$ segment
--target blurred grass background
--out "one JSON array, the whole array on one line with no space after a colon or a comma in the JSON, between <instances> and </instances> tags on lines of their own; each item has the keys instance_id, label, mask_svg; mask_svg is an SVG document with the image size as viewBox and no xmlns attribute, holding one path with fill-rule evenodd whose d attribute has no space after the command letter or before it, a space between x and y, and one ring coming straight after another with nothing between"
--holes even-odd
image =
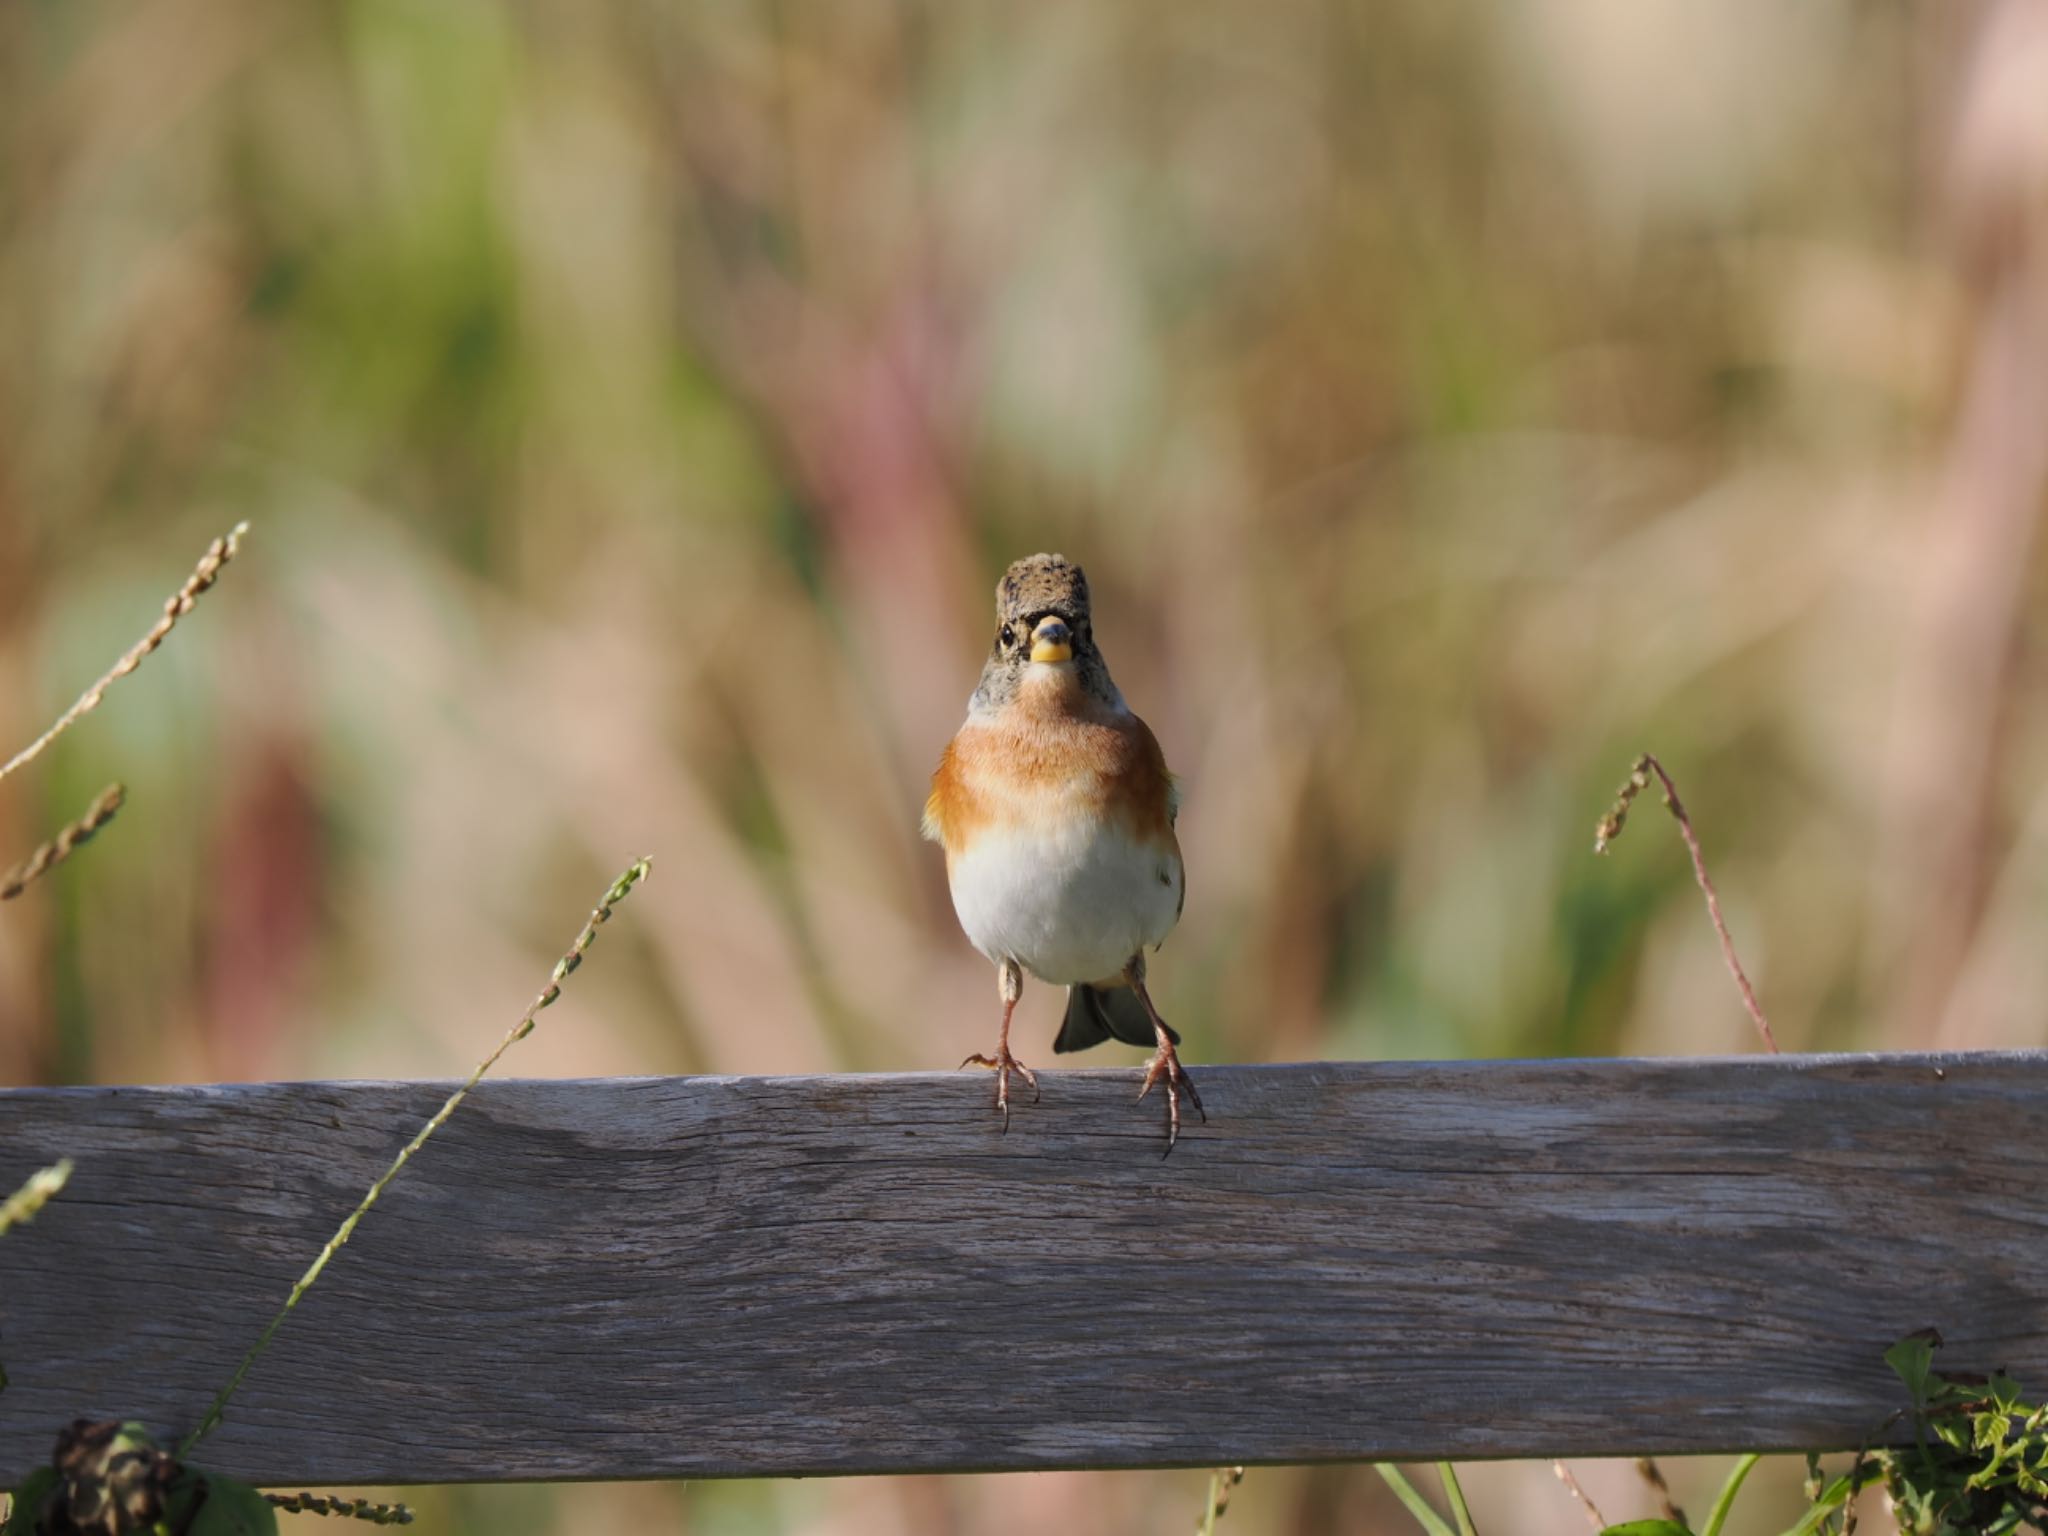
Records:
<instances>
[{"instance_id":1,"label":"blurred grass background","mask_svg":"<svg viewBox=\"0 0 2048 1536\"><path fill-rule=\"evenodd\" d=\"M0 746L25 743L143 627L211 536L249 517L245 556L144 673L0 797L0 862L16 858L118 776L132 801L103 841L0 915L0 1082L456 1075L498 1035L606 878L644 849L659 875L513 1069L524 1074L945 1068L990 1041L995 986L952 922L939 859L915 834L925 778L977 675L1002 564L1043 547L1086 563L1114 672L1185 780L1190 902L1154 986L1200 1060L1749 1051L1755 1044L1662 811L1595 862L1590 830L1636 750L1659 751L1687 796L1744 954L1787 1049L2048 1044L2048 718L2038 523L2048 471L2048 21L2025 0L1938 7L1642 0L765 4L37 0L0 9ZM427 1529L483 1532L1175 1532L1192 1525L1205 1480L1189 1474L423 1492ZM1242 1532L1401 1531L1405 1519L1369 1471L1254 1471L1223 1527ZM1482 1529L1562 1534L1583 1524L1543 1467L1496 1467L1470 1477ZM1625 1464L1579 1470L1612 1519L1649 1510ZM1734 1530L1778 1530L1798 1476L1787 1466L1739 1512ZM1059 1002L1027 988L1020 1050L1043 1065ZM1680 1496L1703 1509L1720 1467L1677 1465Z\"/></svg>"}]
</instances>

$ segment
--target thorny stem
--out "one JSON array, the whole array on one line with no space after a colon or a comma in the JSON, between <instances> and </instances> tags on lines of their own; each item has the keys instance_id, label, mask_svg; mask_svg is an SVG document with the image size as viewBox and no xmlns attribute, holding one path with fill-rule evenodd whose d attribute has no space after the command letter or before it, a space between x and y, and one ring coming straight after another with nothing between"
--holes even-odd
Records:
<instances>
[{"instance_id":1,"label":"thorny stem","mask_svg":"<svg viewBox=\"0 0 2048 1536\"><path fill-rule=\"evenodd\" d=\"M213 541L185 583L165 602L163 612L146 634L68 708L48 730L0 767L1 780L37 757L79 718L97 708L110 685L133 671L163 642L180 618L188 612L238 552L240 539L248 531L248 523L240 522L227 534Z\"/></svg>"},{"instance_id":2,"label":"thorny stem","mask_svg":"<svg viewBox=\"0 0 2048 1536\"><path fill-rule=\"evenodd\" d=\"M1563 1460L1553 1460L1552 1470L1570 1493L1582 1506L1595 1532L1604 1530L1607 1523L1597 1507L1585 1492Z\"/></svg>"},{"instance_id":3,"label":"thorny stem","mask_svg":"<svg viewBox=\"0 0 2048 1536\"><path fill-rule=\"evenodd\" d=\"M67 859L76 848L87 841L111 820L125 802L125 788L115 782L102 791L80 818L66 826L4 875L0 875L0 901L14 898L49 870Z\"/></svg>"},{"instance_id":4,"label":"thorny stem","mask_svg":"<svg viewBox=\"0 0 2048 1536\"><path fill-rule=\"evenodd\" d=\"M554 966L550 980L518 1021L396 1157L322 1249L239 1364L232 1377L209 1406L199 1424L178 1447L177 1458L185 1461L197 1444L221 1422L225 1406L289 1314L407 1162L446 1121L485 1074L514 1043L532 1032L538 1013L558 999L563 981L579 966L599 927L609 920L612 911L650 871L650 859L643 857L622 873L606 892L571 947Z\"/></svg>"},{"instance_id":5,"label":"thorny stem","mask_svg":"<svg viewBox=\"0 0 2048 1536\"><path fill-rule=\"evenodd\" d=\"M1748 1012L1770 1053L1779 1054L1779 1047L1753 987L1741 964L1721 910L1717 894L1707 872L1699 842L1670 776L1656 757L1646 752L1638 757L1612 806L1597 824L1594 852L1604 854L1623 829L1631 802L1647 785L1653 772L1661 785L1665 804L1677 822L1722 949L1723 956Z\"/></svg>"}]
</instances>

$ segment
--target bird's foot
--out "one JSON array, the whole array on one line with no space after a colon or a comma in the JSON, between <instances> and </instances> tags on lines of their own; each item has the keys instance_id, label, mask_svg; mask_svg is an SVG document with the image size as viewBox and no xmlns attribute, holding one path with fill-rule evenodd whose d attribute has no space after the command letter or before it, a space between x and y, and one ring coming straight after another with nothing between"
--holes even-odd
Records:
<instances>
[{"instance_id":1,"label":"bird's foot","mask_svg":"<svg viewBox=\"0 0 2048 1536\"><path fill-rule=\"evenodd\" d=\"M997 1105L1003 1116L1005 1132L1009 1128L1010 1112L1008 1083L1011 1071L1019 1073L1033 1089L1034 1103L1040 1099L1040 1091L1035 1073L1012 1055L1006 1045L1001 1045L994 1056L979 1054L970 1055L962 1062L961 1067L978 1066L993 1069L997 1074L998 1082Z\"/></svg>"},{"instance_id":2,"label":"bird's foot","mask_svg":"<svg viewBox=\"0 0 2048 1536\"><path fill-rule=\"evenodd\" d=\"M1183 1091L1206 1124L1206 1114L1194 1084L1182 1065L1173 1044L1162 1036L1157 1051L1148 1063L1138 1099L1142 1101L1156 1083L1164 1082L1169 1111L1169 1139L1165 1155L1169 1155L1177 1142L1181 1124L1180 1096Z\"/></svg>"}]
</instances>

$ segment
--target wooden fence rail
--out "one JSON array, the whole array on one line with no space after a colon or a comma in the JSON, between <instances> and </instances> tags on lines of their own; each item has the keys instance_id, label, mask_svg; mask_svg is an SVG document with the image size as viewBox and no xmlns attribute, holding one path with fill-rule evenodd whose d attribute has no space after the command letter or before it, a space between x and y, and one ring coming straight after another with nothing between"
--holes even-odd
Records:
<instances>
[{"instance_id":1,"label":"wooden fence rail","mask_svg":"<svg viewBox=\"0 0 2048 1536\"><path fill-rule=\"evenodd\" d=\"M290 1320L198 1460L261 1485L874 1472L1852 1447L1902 1401L1880 1354L1910 1329L1939 1326L1946 1369L2003 1367L2048 1390L2048 1054L1196 1067L1209 1116L1163 1161L1159 1106L1133 1107L1134 1072L1051 1073L1003 1135L986 1075L487 1082L401 1177ZM442 1084L316 1084L0 1091L0 1189L63 1154L78 1164L68 1191L0 1246L0 1487L46 1458L55 1428L76 1415L140 1417L167 1436L188 1430L321 1241L446 1091Z\"/></svg>"}]
</instances>

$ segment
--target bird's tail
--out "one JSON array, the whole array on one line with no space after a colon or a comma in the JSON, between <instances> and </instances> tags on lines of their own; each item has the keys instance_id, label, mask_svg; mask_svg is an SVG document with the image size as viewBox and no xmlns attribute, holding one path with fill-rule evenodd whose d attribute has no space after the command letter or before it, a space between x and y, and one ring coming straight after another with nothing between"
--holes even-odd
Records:
<instances>
[{"instance_id":1,"label":"bird's tail","mask_svg":"<svg viewBox=\"0 0 2048 1536\"><path fill-rule=\"evenodd\" d=\"M1156 1040L1151 1020L1135 992L1128 985L1108 988L1077 984L1068 988L1068 1002L1063 1025L1053 1047L1057 1054L1085 1049L1112 1037L1133 1045L1152 1046ZM1168 1026L1167 1033L1174 1045L1180 1043L1178 1033Z\"/></svg>"}]
</instances>

